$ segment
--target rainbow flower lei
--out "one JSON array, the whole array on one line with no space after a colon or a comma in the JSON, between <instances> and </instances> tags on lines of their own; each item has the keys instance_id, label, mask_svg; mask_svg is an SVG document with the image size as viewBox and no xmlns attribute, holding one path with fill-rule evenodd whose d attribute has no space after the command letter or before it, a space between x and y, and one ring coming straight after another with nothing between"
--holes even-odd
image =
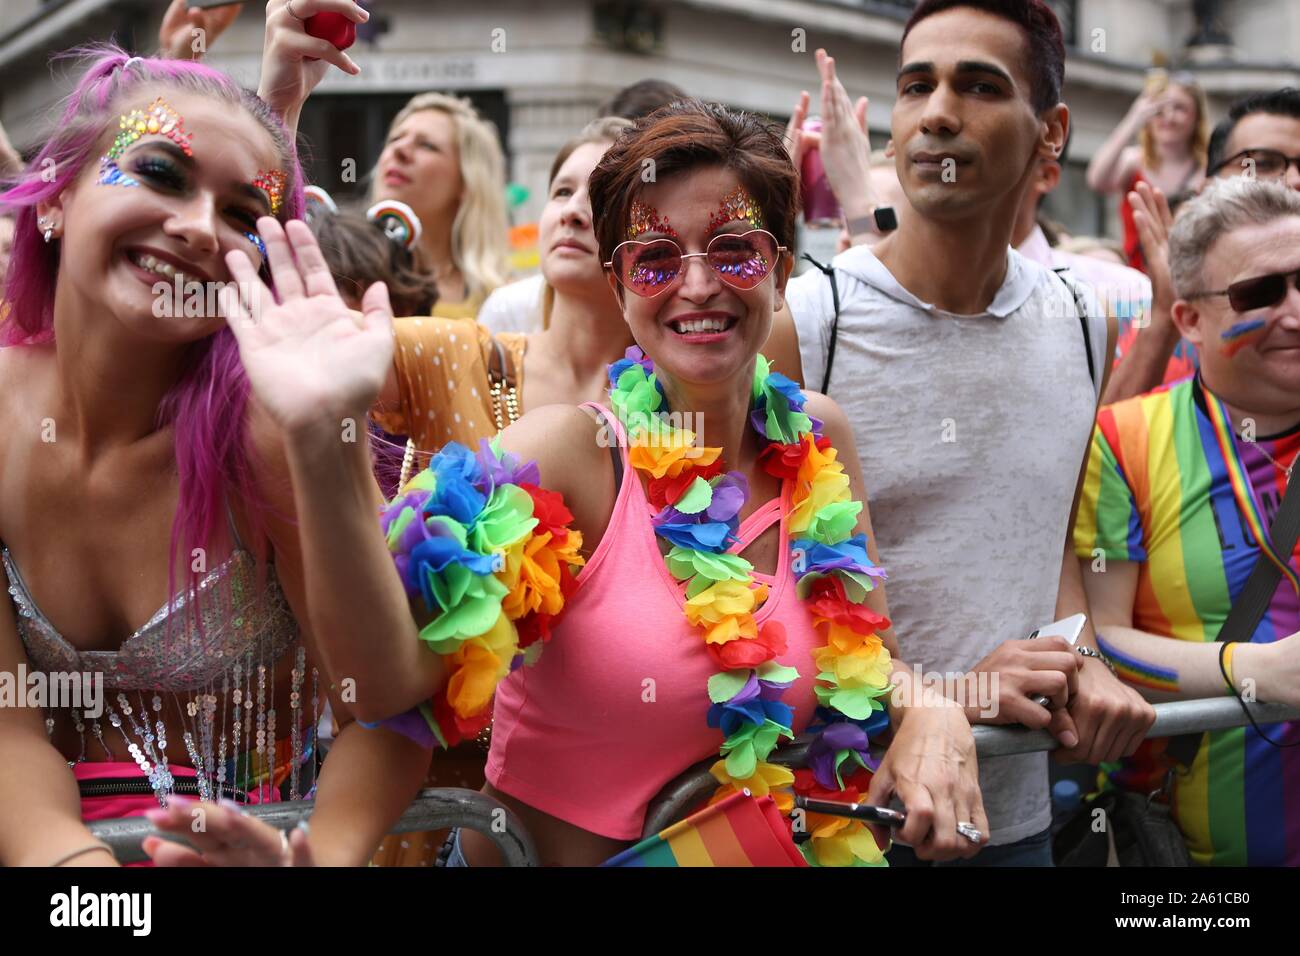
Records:
<instances>
[{"instance_id":1,"label":"rainbow flower lei","mask_svg":"<svg viewBox=\"0 0 1300 956\"><path fill-rule=\"evenodd\" d=\"M420 598L432 618L422 629L419 637L445 659L451 677L430 703L384 723L418 740L431 736L444 748L477 735L491 720L491 703L497 684L517 666L535 663L550 635L550 623L576 585L573 569L582 565L580 532L567 527L573 519L560 494L539 487L538 465L502 451L498 440L482 440L477 454L453 441L435 455L426 469L409 480L382 512L381 526L409 598Z\"/></svg>"},{"instance_id":2,"label":"rainbow flower lei","mask_svg":"<svg viewBox=\"0 0 1300 956\"><path fill-rule=\"evenodd\" d=\"M869 735L889 725L883 699L890 690L891 657L877 633L890 623L863 603L885 571L869 561L864 534L854 532L862 504L851 499L849 479L828 440L820 435L821 423L804 412L805 397L793 380L771 370L765 357L757 355L750 422L770 443L759 458L767 473L794 483L787 523L798 595L806 602L825 644L814 651L816 710L808 768L793 772L766 760L782 738L792 739L793 709L779 698L799 675L797 669L776 663L787 648L783 626L771 620L758 627L752 612L766 597L766 587L753 582L751 563L726 551L734 542L748 488L744 474L724 471L720 448L696 447L693 432L674 427L666 416L666 398L649 360L634 346L609 368L610 401L629 433L629 462L647 478L649 500L661 509L653 520L656 533L673 544L664 561L675 580L687 582L684 612L720 670L708 680L708 723L725 737L711 772L721 785L713 802L743 788L760 797L771 794L785 815L792 813L794 793L854 803L864 795L874 766L868 752ZM809 864L837 866L886 865L871 832L858 820L808 813L803 827L811 836L799 846Z\"/></svg>"}]
</instances>

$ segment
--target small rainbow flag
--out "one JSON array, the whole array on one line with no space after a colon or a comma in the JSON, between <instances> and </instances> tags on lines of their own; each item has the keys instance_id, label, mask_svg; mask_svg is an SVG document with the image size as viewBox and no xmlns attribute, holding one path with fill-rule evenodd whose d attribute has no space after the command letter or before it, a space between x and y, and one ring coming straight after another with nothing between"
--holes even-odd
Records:
<instances>
[{"instance_id":1,"label":"small rainbow flag","mask_svg":"<svg viewBox=\"0 0 1300 956\"><path fill-rule=\"evenodd\" d=\"M790 837L788 826L770 796L755 798L747 791L738 791L616 855L601 865L609 867L804 867L808 865Z\"/></svg>"}]
</instances>

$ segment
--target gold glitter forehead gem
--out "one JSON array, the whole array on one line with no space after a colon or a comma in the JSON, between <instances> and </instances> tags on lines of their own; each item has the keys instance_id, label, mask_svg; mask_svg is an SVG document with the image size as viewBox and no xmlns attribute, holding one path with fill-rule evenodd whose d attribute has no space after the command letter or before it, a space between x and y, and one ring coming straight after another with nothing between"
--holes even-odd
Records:
<instances>
[{"instance_id":1,"label":"gold glitter forehead gem","mask_svg":"<svg viewBox=\"0 0 1300 956\"><path fill-rule=\"evenodd\" d=\"M645 233L654 232L676 237L678 234L665 217L661 219L656 209L638 200L634 200L631 206L629 217L629 223L626 236L627 240L634 240Z\"/></svg>"},{"instance_id":2,"label":"gold glitter forehead gem","mask_svg":"<svg viewBox=\"0 0 1300 956\"><path fill-rule=\"evenodd\" d=\"M163 135L182 149L186 156L193 156L191 145L192 134L185 132L182 118L160 97L154 100L145 110L136 109L120 117L119 124L120 130L105 158L111 162L117 160L127 148L145 135Z\"/></svg>"},{"instance_id":3,"label":"gold glitter forehead gem","mask_svg":"<svg viewBox=\"0 0 1300 956\"><path fill-rule=\"evenodd\" d=\"M738 186L722 200L717 211L710 216L707 227L709 232L734 221L746 221L755 229L765 229L762 211L758 204L743 186Z\"/></svg>"}]
</instances>

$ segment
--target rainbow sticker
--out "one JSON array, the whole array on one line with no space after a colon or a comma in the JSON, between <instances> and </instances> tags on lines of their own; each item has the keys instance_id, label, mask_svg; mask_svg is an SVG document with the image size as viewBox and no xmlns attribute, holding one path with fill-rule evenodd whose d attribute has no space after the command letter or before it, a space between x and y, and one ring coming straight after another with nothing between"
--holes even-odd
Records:
<instances>
[{"instance_id":1,"label":"rainbow sticker","mask_svg":"<svg viewBox=\"0 0 1300 956\"><path fill-rule=\"evenodd\" d=\"M406 248L412 248L421 236L421 222L409 205L395 200L382 200L371 206L366 213L367 219L378 224L390 240L400 243Z\"/></svg>"}]
</instances>

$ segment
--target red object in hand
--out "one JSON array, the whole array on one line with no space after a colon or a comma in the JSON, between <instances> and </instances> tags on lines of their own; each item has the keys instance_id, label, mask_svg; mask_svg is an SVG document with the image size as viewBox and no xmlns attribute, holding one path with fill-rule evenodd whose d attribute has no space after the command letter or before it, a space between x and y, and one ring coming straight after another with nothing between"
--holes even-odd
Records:
<instances>
[{"instance_id":1,"label":"red object in hand","mask_svg":"<svg viewBox=\"0 0 1300 956\"><path fill-rule=\"evenodd\" d=\"M340 50L345 50L354 44L356 39L356 24L343 14L331 12L322 12L307 18L304 22L304 29L308 35L327 40Z\"/></svg>"}]
</instances>

